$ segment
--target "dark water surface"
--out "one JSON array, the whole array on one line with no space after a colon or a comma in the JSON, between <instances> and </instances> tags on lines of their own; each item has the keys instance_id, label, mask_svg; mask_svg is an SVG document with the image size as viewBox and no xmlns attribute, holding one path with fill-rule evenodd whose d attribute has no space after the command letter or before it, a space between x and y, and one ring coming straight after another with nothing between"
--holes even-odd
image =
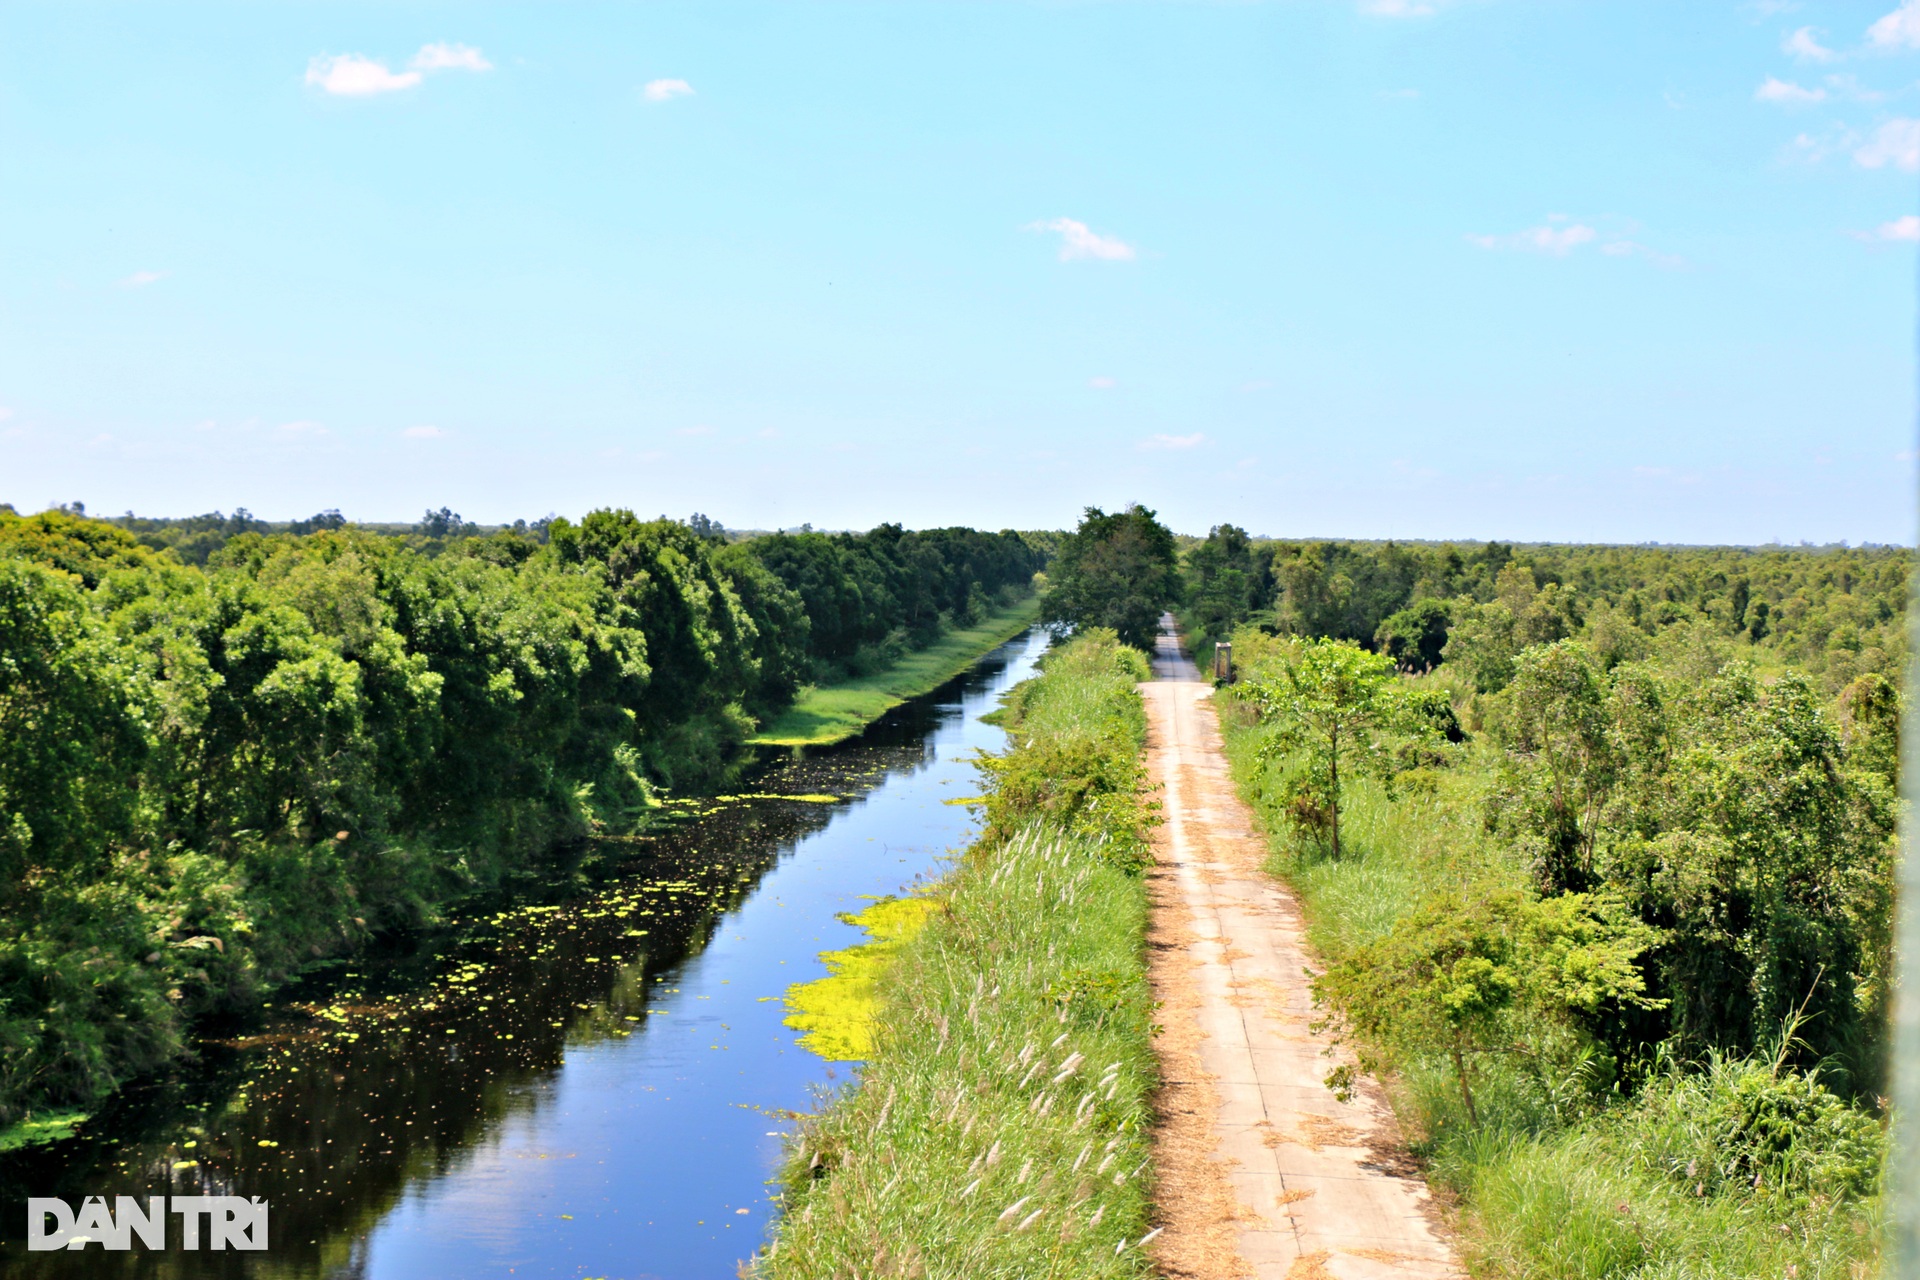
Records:
<instances>
[{"instance_id":1,"label":"dark water surface","mask_svg":"<svg viewBox=\"0 0 1920 1280\"><path fill-rule=\"evenodd\" d=\"M848 1076L798 1046L779 999L789 984L823 975L817 953L861 941L861 932L835 918L933 873L970 836L972 810L943 802L977 791L971 754L1001 747L1003 734L979 720L1009 685L1027 675L1046 641L1030 632L938 692L901 708L850 743L773 766L672 833L632 843L592 887L507 902L466 920L419 954L345 966L282 997L265 1022L208 1049L195 1071L132 1091L73 1141L0 1158L0 1272L8 1276L299 1277L456 1280L493 1276L684 1280L730 1277L766 1236L783 1112L812 1109L816 1091ZM255 1195L271 1202L271 1248L263 1253L184 1251L175 1217L167 1252L25 1252L25 1197Z\"/></svg>"}]
</instances>

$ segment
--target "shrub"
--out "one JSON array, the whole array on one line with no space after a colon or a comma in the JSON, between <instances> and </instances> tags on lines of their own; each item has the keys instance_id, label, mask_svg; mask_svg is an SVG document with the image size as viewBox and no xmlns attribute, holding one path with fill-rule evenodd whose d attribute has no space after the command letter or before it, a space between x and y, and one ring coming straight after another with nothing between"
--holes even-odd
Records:
<instances>
[{"instance_id":1,"label":"shrub","mask_svg":"<svg viewBox=\"0 0 1920 1280\"><path fill-rule=\"evenodd\" d=\"M1878 1183L1886 1139L1877 1121L1828 1090L1813 1072L1784 1071L1762 1059L1715 1056L1704 1071L1692 1074L1674 1072L1653 1082L1640 1100L1645 1132L1640 1158L1646 1165L1703 1195L1746 1193L1769 1188L1793 1197L1861 1198L1872 1194Z\"/></svg>"}]
</instances>

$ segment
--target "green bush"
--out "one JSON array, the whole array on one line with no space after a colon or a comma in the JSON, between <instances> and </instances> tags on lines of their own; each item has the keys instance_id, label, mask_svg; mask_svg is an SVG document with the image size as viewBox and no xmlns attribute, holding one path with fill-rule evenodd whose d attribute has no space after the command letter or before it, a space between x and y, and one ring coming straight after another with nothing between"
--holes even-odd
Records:
<instances>
[{"instance_id":1,"label":"green bush","mask_svg":"<svg viewBox=\"0 0 1920 1280\"><path fill-rule=\"evenodd\" d=\"M1149 812L1139 803L1146 776L1140 753L1147 723L1134 685L1151 677L1146 658L1108 629L1094 628L1042 659L1042 675L1014 687L997 717L1013 737L1016 748L1002 755L983 757L978 763L987 781L985 839L1006 840L1038 819L1097 842L1107 858L1126 869L1139 870L1151 861L1146 839Z\"/></svg>"},{"instance_id":2,"label":"green bush","mask_svg":"<svg viewBox=\"0 0 1920 1280\"><path fill-rule=\"evenodd\" d=\"M1794 1072L1762 1059L1715 1057L1702 1072L1673 1071L1650 1085L1639 1100L1634 1125L1642 1135L1636 1144L1641 1162L1702 1196L1770 1190L1795 1198L1865 1198L1877 1191L1885 1149L1885 1137L1878 1122L1827 1089L1812 1072Z\"/></svg>"}]
</instances>

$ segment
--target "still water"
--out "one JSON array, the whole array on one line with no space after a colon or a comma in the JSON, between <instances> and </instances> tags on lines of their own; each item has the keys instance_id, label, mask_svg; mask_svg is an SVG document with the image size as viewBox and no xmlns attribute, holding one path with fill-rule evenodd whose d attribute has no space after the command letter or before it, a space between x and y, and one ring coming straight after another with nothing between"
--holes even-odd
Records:
<instances>
[{"instance_id":1,"label":"still water","mask_svg":"<svg viewBox=\"0 0 1920 1280\"><path fill-rule=\"evenodd\" d=\"M938 692L902 707L849 743L758 771L739 795L706 802L673 832L622 846L591 882L496 902L408 954L341 967L283 995L264 1021L207 1046L194 1071L132 1091L73 1141L0 1159L0 1272L8 1276L298 1277L408 1280L486 1277L724 1280L764 1241L775 1210L770 1186L787 1112L808 1110L849 1074L809 1053L782 1021L784 988L825 973L817 954L861 941L860 931L836 918L931 875L970 837L973 811L947 802L978 791L970 756L1002 746L1001 732L979 721L1006 688L1029 674L1046 638L1029 632ZM175 1218L168 1252L25 1252L25 1197L153 1194L261 1196L272 1205L268 1252L184 1252Z\"/></svg>"}]
</instances>

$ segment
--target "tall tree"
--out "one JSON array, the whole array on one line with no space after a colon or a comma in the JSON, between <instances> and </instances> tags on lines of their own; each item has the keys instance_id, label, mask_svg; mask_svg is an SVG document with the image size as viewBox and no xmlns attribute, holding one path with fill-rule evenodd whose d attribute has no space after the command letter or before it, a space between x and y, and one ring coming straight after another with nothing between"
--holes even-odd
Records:
<instances>
[{"instance_id":1,"label":"tall tree","mask_svg":"<svg viewBox=\"0 0 1920 1280\"><path fill-rule=\"evenodd\" d=\"M1154 511L1135 504L1111 515L1089 506L1076 532L1064 539L1049 574L1050 586L1045 607L1048 620L1084 627L1110 627L1127 645L1151 651L1160 615L1178 596L1175 540L1170 530L1159 522Z\"/></svg>"},{"instance_id":2,"label":"tall tree","mask_svg":"<svg viewBox=\"0 0 1920 1280\"><path fill-rule=\"evenodd\" d=\"M1229 523L1214 527L1207 538L1189 552L1187 567L1189 617L1196 628L1207 635L1224 636L1251 612L1258 583L1247 532Z\"/></svg>"}]
</instances>

